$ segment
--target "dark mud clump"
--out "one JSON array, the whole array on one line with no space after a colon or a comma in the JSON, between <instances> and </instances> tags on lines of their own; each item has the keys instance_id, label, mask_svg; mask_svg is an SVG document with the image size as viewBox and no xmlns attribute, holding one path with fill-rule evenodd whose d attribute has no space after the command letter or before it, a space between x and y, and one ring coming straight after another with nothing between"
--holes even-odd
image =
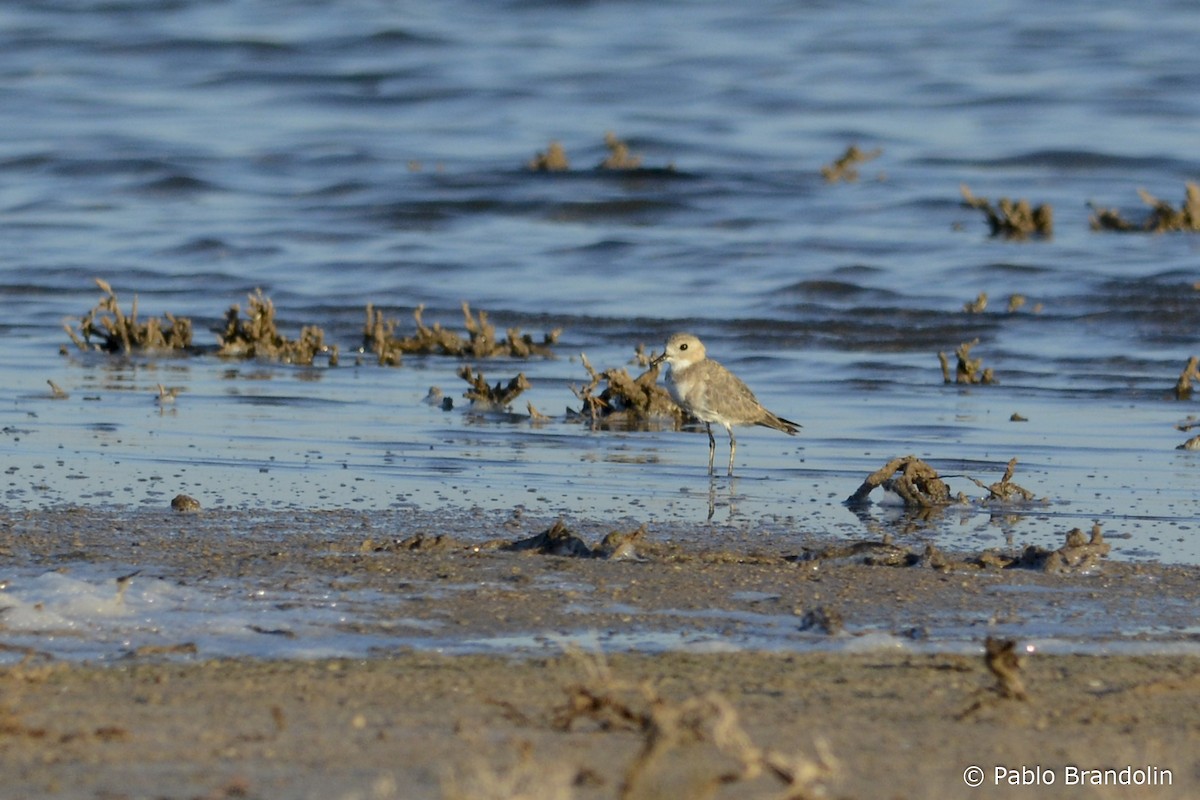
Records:
<instances>
[{"instance_id":1,"label":"dark mud clump","mask_svg":"<svg viewBox=\"0 0 1200 800\"><path fill-rule=\"evenodd\" d=\"M990 384L997 383L992 369L983 367L982 359L970 357L970 350L979 343L979 338L972 341L960 344L955 351L957 361L955 369L953 382L957 384ZM950 371L948 358L944 352L939 352L938 357L941 367L944 383L951 383Z\"/></svg>"},{"instance_id":2,"label":"dark mud clump","mask_svg":"<svg viewBox=\"0 0 1200 800\"><path fill-rule=\"evenodd\" d=\"M492 386L488 384L482 372L476 373L468 366L464 365L457 372L458 376L470 384L470 388L463 394L471 403L471 407L476 412L507 411L515 399L522 393L532 387L524 373L520 373L506 384L499 382Z\"/></svg>"},{"instance_id":3,"label":"dark mud clump","mask_svg":"<svg viewBox=\"0 0 1200 800\"><path fill-rule=\"evenodd\" d=\"M637 352L637 362L647 368L636 377L631 376L625 368L611 369L598 373L584 355L581 360L590 377L589 383L581 387L572 386L572 391L583 403L582 410L574 415L596 428L645 429L654 419L669 419L676 428L683 423L684 412L672 400L668 391L658 383L659 366L650 364L651 360L640 346ZM596 391L602 382L606 385L597 395Z\"/></svg>"},{"instance_id":4,"label":"dark mud clump","mask_svg":"<svg viewBox=\"0 0 1200 800\"><path fill-rule=\"evenodd\" d=\"M440 355L462 358L483 359L505 357L521 358L552 357L552 348L561 334L561 328L544 335L540 343L518 329L509 328L503 340L497 340L495 327L489 322L487 312L483 311L473 314L468 303L464 301L462 307L466 336L443 327L438 323L428 327L423 320L424 305L419 306L413 311L416 333L399 339L395 334L398 322L384 318L383 310L367 305L363 339L363 349L376 355L381 365L398 366L404 355Z\"/></svg>"},{"instance_id":5,"label":"dark mud clump","mask_svg":"<svg viewBox=\"0 0 1200 800\"><path fill-rule=\"evenodd\" d=\"M1090 204L1093 210L1090 223L1092 230L1141 233L1186 232L1200 232L1200 186L1193 182L1187 182L1185 188L1185 198L1181 207L1177 209L1168 202L1159 199L1143 189L1139 189L1138 193L1143 202L1152 209L1143 220L1135 222L1126 219L1117 210L1097 207Z\"/></svg>"},{"instance_id":6,"label":"dark mud clump","mask_svg":"<svg viewBox=\"0 0 1200 800\"><path fill-rule=\"evenodd\" d=\"M999 198L995 206L986 198L974 196L965 184L960 187L965 206L983 211L990 227L992 236L1013 239L1026 239L1032 237L1050 238L1053 233L1053 210L1048 204L1042 204L1034 207L1025 198L1014 202L1006 197Z\"/></svg>"},{"instance_id":7,"label":"dark mud clump","mask_svg":"<svg viewBox=\"0 0 1200 800\"><path fill-rule=\"evenodd\" d=\"M338 346L325 344L323 329L314 325L303 326L299 339L290 340L277 328L276 311L272 301L259 290L248 296L248 309L244 319L241 315L240 305L234 304L226 314L224 329L218 335L218 355L227 358L261 359L289 364L312 365L318 355L328 356L330 366L336 366L338 359Z\"/></svg>"},{"instance_id":8,"label":"dark mud clump","mask_svg":"<svg viewBox=\"0 0 1200 800\"><path fill-rule=\"evenodd\" d=\"M645 525L633 531L611 531L598 546L591 547L562 521L558 520L548 529L536 535L501 545L500 550L514 552L526 552L547 555L587 558L620 559L638 557L638 548L644 544L646 536Z\"/></svg>"},{"instance_id":9,"label":"dark mud clump","mask_svg":"<svg viewBox=\"0 0 1200 800\"><path fill-rule=\"evenodd\" d=\"M98 351L110 353L130 353L136 351L175 351L188 350L192 343L192 324L190 319L164 313L162 322L157 318L151 318L141 323L138 319L138 301L135 294L129 314L122 311L116 294L106 281L96 277L95 282L105 294L90 311L80 319L78 332L64 324L67 334L81 351Z\"/></svg>"}]
</instances>

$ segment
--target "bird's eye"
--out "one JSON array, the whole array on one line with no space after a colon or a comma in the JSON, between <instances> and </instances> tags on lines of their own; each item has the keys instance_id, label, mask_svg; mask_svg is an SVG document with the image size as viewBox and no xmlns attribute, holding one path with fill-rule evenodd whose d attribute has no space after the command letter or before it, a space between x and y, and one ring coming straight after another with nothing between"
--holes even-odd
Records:
<instances>
[{"instance_id":1,"label":"bird's eye","mask_svg":"<svg viewBox=\"0 0 1200 800\"><path fill-rule=\"evenodd\" d=\"M679 345L679 350L681 351L685 351L689 348L687 343L683 343Z\"/></svg>"}]
</instances>

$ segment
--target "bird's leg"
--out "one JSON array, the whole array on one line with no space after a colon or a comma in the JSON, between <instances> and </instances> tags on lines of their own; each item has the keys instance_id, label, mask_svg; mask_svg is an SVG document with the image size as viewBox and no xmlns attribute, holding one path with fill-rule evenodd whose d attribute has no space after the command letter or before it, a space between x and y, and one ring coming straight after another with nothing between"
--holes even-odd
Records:
<instances>
[{"instance_id":1,"label":"bird's leg","mask_svg":"<svg viewBox=\"0 0 1200 800\"><path fill-rule=\"evenodd\" d=\"M710 476L714 471L715 440L711 428L711 423L706 422L706 430L708 434L709 442L709 448L708 469Z\"/></svg>"},{"instance_id":2,"label":"bird's leg","mask_svg":"<svg viewBox=\"0 0 1200 800\"><path fill-rule=\"evenodd\" d=\"M728 475L733 476L734 459L736 450L736 442L732 427L727 427L730 439L730 451L728 467Z\"/></svg>"}]
</instances>

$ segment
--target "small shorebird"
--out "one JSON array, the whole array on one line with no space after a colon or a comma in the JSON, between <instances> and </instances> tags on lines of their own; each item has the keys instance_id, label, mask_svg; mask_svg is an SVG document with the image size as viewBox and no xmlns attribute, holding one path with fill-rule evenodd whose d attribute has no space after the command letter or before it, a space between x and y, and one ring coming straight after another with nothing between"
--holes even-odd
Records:
<instances>
[{"instance_id":1,"label":"small shorebird","mask_svg":"<svg viewBox=\"0 0 1200 800\"><path fill-rule=\"evenodd\" d=\"M762 406L744 382L718 362L706 357L705 347L695 335L677 332L667 340L664 352L651 362L655 365L665 361L669 368L664 382L674 401L686 411L705 423L709 439L709 475L714 473L715 440L710 425L717 422L726 429L730 439L728 474L732 477L736 444L732 425L760 425L795 435L801 425L777 416Z\"/></svg>"}]
</instances>

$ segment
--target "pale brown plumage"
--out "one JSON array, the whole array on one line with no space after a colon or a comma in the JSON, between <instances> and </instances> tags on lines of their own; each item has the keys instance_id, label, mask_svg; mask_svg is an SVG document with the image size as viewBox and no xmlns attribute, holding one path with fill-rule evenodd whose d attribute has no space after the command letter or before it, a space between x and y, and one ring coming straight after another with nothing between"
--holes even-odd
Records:
<instances>
[{"instance_id":1,"label":"pale brown plumage","mask_svg":"<svg viewBox=\"0 0 1200 800\"><path fill-rule=\"evenodd\" d=\"M718 362L707 358L704 345L693 334L677 333L668 338L664 352L653 363L667 362L668 368L665 383L672 397L680 407L705 423L709 438L709 474L714 472L715 441L711 428L713 422L723 425L730 437L730 451L728 474L732 476L736 444L732 425L758 425L782 431L790 435L797 434L800 425L778 416L763 407L743 381Z\"/></svg>"}]
</instances>

